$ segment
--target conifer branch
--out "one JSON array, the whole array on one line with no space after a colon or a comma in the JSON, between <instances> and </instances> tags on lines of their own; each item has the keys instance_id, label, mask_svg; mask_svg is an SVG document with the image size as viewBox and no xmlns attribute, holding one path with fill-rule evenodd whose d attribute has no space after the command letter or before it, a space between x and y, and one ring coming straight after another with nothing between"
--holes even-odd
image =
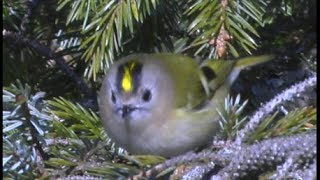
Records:
<instances>
[{"instance_id":1,"label":"conifer branch","mask_svg":"<svg viewBox=\"0 0 320 180\"><path fill-rule=\"evenodd\" d=\"M94 102L96 102L95 94L88 87L84 82L68 65L64 60L62 57L55 57L55 55L53 51L48 47L40 43L38 40L34 39L33 40L26 38L21 35L20 34L4 30L3 31L3 36L6 41L15 43L19 45L23 45L27 47L31 47L34 50L40 55L45 57L47 60L53 59L55 60L59 68L69 76L75 83L86 96Z\"/></svg>"},{"instance_id":2,"label":"conifer branch","mask_svg":"<svg viewBox=\"0 0 320 180\"><path fill-rule=\"evenodd\" d=\"M264 105L252 116L246 125L239 133L235 141L238 144L240 144L246 140L245 138L249 136L256 128L259 125L266 115L270 114L275 108L277 105L283 102L291 99L296 95L306 90L306 88L311 87L316 85L316 83L317 79L315 74L312 75L312 76L306 79L302 82L296 84L285 90L281 93L276 96L271 100Z\"/></svg>"}]
</instances>

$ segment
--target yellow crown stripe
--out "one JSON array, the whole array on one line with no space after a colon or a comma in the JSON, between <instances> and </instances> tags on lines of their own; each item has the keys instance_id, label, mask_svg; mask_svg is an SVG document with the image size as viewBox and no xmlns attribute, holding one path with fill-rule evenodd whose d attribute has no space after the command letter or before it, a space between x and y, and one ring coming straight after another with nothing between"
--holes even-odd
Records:
<instances>
[{"instance_id":1,"label":"yellow crown stripe","mask_svg":"<svg viewBox=\"0 0 320 180\"><path fill-rule=\"evenodd\" d=\"M132 78L130 70L126 67L125 67L124 71L124 75L122 80L122 84L121 84L124 91L127 92L131 92L133 88L132 82Z\"/></svg>"}]
</instances>

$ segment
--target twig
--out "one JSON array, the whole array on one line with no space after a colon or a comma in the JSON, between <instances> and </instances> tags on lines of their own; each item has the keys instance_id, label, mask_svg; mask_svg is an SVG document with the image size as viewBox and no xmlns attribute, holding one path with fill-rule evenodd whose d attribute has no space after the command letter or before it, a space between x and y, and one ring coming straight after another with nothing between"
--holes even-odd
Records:
<instances>
[{"instance_id":1,"label":"twig","mask_svg":"<svg viewBox=\"0 0 320 180\"><path fill-rule=\"evenodd\" d=\"M193 161L214 162L215 165L222 167L226 166L229 162L231 158L229 155L225 154L223 155L218 152L207 151L203 151L199 153L191 152L189 152L179 156L175 157L155 166L149 170L145 172L141 172L137 175L130 177L130 179L135 180L141 179L144 177L152 178L153 177L160 172L170 167L188 163Z\"/></svg>"},{"instance_id":2,"label":"twig","mask_svg":"<svg viewBox=\"0 0 320 180\"><path fill-rule=\"evenodd\" d=\"M62 57L56 57L55 58L54 53L51 49L46 46L41 44L38 40L31 40L27 38L22 37L20 34L4 30L3 31L3 36L4 40L6 40L10 42L14 42L18 44L22 44L29 47L33 48L38 54L47 58L48 59L54 59L56 62L59 68L63 70L76 84L80 89L87 97L95 102L96 102L95 94L91 91L81 78L68 66Z\"/></svg>"},{"instance_id":3,"label":"twig","mask_svg":"<svg viewBox=\"0 0 320 180\"><path fill-rule=\"evenodd\" d=\"M218 174L213 176L212 179L237 179L245 177L249 175L249 172L265 171L272 168L273 169L278 166L285 163L290 158L296 159L295 164L300 163L306 163L315 161L317 152L316 147L316 131L310 131L312 132L298 134L289 136L279 137L268 139L262 141L248 146L244 145L239 146L239 150L234 152L234 155L230 164L221 170L220 170Z\"/></svg>"},{"instance_id":4,"label":"twig","mask_svg":"<svg viewBox=\"0 0 320 180\"><path fill-rule=\"evenodd\" d=\"M261 107L250 119L247 124L239 133L235 141L235 143L239 145L245 141L247 136L248 138L250 135L256 128L261 122L265 116L272 112L275 107L282 102L289 100L296 95L300 93L305 91L307 87L311 87L315 85L317 80L315 74L312 75L312 76L306 79L302 82L296 84L292 86L276 96L271 100Z\"/></svg>"},{"instance_id":5,"label":"twig","mask_svg":"<svg viewBox=\"0 0 320 180\"><path fill-rule=\"evenodd\" d=\"M23 111L25 118L26 116L26 121L30 129L30 133L32 137L32 143L35 144L35 147L38 151L42 159L43 160L47 160L48 158L45 153L43 149L41 143L40 145L40 141L37 137L37 131L33 125L30 118L31 118L31 114L30 114L27 102L25 102L21 105L23 110Z\"/></svg>"}]
</instances>

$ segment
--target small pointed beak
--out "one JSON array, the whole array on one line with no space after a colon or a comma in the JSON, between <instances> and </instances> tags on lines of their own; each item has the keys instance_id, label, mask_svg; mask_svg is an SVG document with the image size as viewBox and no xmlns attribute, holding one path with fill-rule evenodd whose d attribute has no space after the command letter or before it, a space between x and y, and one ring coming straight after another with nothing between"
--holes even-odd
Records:
<instances>
[{"instance_id":1,"label":"small pointed beak","mask_svg":"<svg viewBox=\"0 0 320 180\"><path fill-rule=\"evenodd\" d=\"M122 108L122 118L127 119L127 118L131 113L131 112L135 110L135 109L136 108L129 105L124 105Z\"/></svg>"}]
</instances>

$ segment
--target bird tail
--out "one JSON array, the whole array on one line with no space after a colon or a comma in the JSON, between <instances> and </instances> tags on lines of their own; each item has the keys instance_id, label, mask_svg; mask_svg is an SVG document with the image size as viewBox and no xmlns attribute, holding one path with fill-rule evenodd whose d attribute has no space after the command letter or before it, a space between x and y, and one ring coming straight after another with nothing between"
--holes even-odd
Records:
<instances>
[{"instance_id":1,"label":"bird tail","mask_svg":"<svg viewBox=\"0 0 320 180\"><path fill-rule=\"evenodd\" d=\"M234 61L224 60L209 60L200 66L200 77L201 81L206 93L210 97L218 95L221 96L225 96L228 94L231 87L234 81L235 81L242 69L252 66L260 64L269 61L275 57L272 55L262 55L258 56L254 56L242 58ZM225 98L220 98L223 99Z\"/></svg>"}]
</instances>

